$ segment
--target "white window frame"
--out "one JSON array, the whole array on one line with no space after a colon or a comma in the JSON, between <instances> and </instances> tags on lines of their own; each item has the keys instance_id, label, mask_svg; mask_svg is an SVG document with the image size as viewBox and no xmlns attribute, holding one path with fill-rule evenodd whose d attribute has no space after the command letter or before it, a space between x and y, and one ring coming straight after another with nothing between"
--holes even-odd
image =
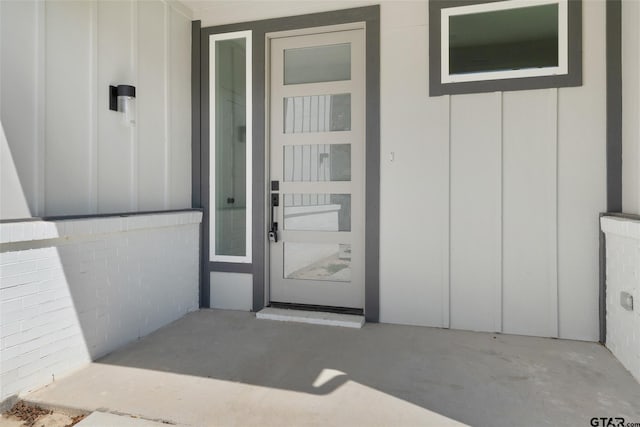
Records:
<instances>
[{"instance_id":1,"label":"white window frame","mask_svg":"<svg viewBox=\"0 0 640 427\"><path fill-rule=\"evenodd\" d=\"M507 79L562 75L568 74L568 9L567 0L510 0L506 1L495 2L464 6L445 8L441 9L441 83L452 83ZM550 67L471 73L453 75L449 73L449 17L455 16L527 7L545 5L558 4L558 49L559 61L557 67Z\"/></svg>"},{"instance_id":2,"label":"white window frame","mask_svg":"<svg viewBox=\"0 0 640 427\"><path fill-rule=\"evenodd\" d=\"M209 184L209 233L210 261L236 263L252 263L252 104L252 30L218 34L209 35L209 123L210 127L209 138ZM215 157L216 113L215 109L216 99L215 87L216 55L216 42L242 38L246 39L246 63L246 135L245 139L246 147L246 229L245 256L216 255L215 250L215 231L216 227L215 190L216 186L215 177Z\"/></svg>"}]
</instances>

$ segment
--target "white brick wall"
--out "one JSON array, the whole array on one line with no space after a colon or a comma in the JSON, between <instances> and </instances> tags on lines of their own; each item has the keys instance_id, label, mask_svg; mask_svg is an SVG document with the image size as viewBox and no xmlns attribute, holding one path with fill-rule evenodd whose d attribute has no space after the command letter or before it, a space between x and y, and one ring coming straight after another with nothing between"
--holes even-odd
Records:
<instances>
[{"instance_id":1,"label":"white brick wall","mask_svg":"<svg viewBox=\"0 0 640 427\"><path fill-rule=\"evenodd\" d=\"M46 384L54 378L79 367L161 327L198 308L200 212L172 213L45 222L33 221L0 224L0 402L9 397Z\"/></svg>"},{"instance_id":2,"label":"white brick wall","mask_svg":"<svg viewBox=\"0 0 640 427\"><path fill-rule=\"evenodd\" d=\"M602 217L601 226L606 236L606 273L607 293L606 297L607 319L607 334L606 345L627 369L640 381L640 221L635 221L611 217ZM633 311L627 310L620 305L620 292L628 292L633 296L634 304Z\"/></svg>"}]
</instances>

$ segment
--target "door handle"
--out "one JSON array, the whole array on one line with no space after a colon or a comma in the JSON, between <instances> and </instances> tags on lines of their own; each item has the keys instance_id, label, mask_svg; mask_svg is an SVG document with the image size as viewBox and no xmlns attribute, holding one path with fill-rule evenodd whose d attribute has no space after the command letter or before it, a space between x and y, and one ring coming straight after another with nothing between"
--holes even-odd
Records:
<instances>
[{"instance_id":1,"label":"door handle","mask_svg":"<svg viewBox=\"0 0 640 427\"><path fill-rule=\"evenodd\" d=\"M271 193L271 215L270 228L268 233L268 237L271 242L278 243L278 223L276 220L275 208L279 206L279 193Z\"/></svg>"}]
</instances>

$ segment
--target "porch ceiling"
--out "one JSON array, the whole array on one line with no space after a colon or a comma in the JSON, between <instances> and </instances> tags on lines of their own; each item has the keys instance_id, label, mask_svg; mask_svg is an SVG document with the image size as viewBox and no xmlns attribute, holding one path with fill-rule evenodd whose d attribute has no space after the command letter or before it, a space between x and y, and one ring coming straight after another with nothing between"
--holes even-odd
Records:
<instances>
[{"instance_id":1,"label":"porch ceiling","mask_svg":"<svg viewBox=\"0 0 640 427\"><path fill-rule=\"evenodd\" d=\"M252 313L203 310L191 314L161 330L98 361L75 373L27 396L27 400L43 404L92 410L99 409L190 425L440 425L460 423L482 426L541 425L588 425L591 417L624 417L629 422L640 422L640 386L603 346L591 343L369 323L361 330L257 320Z\"/></svg>"}]
</instances>

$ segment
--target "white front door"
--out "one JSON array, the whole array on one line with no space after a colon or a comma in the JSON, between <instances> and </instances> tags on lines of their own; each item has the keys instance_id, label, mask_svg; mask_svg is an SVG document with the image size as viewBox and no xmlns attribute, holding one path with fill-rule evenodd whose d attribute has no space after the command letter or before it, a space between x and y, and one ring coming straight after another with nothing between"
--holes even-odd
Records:
<instances>
[{"instance_id":1,"label":"white front door","mask_svg":"<svg viewBox=\"0 0 640 427\"><path fill-rule=\"evenodd\" d=\"M277 223L277 241L270 242L270 301L278 302L355 308L362 309L364 304L365 217L364 213L365 106L365 67L364 30L360 29L270 39L270 178L272 183L269 201L274 203L272 223Z\"/></svg>"}]
</instances>

